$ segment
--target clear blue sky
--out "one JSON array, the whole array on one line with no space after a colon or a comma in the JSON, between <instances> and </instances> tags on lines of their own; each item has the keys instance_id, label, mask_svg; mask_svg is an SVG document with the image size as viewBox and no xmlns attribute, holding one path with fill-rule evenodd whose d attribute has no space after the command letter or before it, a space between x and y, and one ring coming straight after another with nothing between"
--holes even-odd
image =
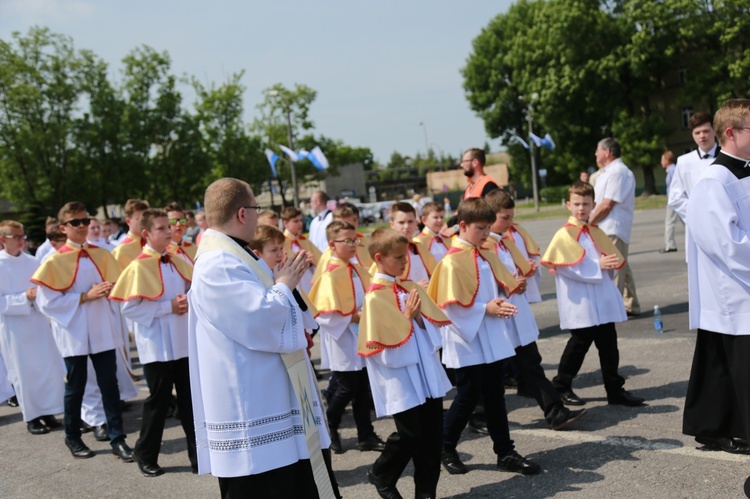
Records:
<instances>
[{"instance_id":1,"label":"clear blue sky","mask_svg":"<svg viewBox=\"0 0 750 499\"><path fill-rule=\"evenodd\" d=\"M277 82L289 87L302 82L319 92L311 111L316 133L343 140L350 145L371 147L379 162L387 162L393 150L410 155L425 150L424 121L429 141L437 150L457 156L463 149L483 145L487 138L483 124L468 107L459 71L471 50L471 42L495 15L507 11L511 0L458 2L445 0L393 1L279 1L111 0L0 0L0 38L9 42L12 31L26 32L32 25L40 25L73 37L77 49L91 49L110 64L115 73L120 71L120 60L134 47L144 44L170 53L174 74L187 73L207 82L225 82L230 74L245 69L245 119L251 123L263 89ZM489 141L495 151L499 146L498 141ZM192 94L186 87L182 92L192 99Z\"/></svg>"}]
</instances>

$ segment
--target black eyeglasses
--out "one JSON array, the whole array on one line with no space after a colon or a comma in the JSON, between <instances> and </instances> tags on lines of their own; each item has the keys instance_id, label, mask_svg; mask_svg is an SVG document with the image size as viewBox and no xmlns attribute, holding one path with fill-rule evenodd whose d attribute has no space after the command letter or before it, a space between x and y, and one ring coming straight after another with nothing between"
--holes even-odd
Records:
<instances>
[{"instance_id":1,"label":"black eyeglasses","mask_svg":"<svg viewBox=\"0 0 750 499\"><path fill-rule=\"evenodd\" d=\"M342 243L348 245L357 245L358 241L355 239L343 239L341 240L335 240L332 242L337 243Z\"/></svg>"},{"instance_id":2,"label":"black eyeglasses","mask_svg":"<svg viewBox=\"0 0 750 499\"><path fill-rule=\"evenodd\" d=\"M243 208L248 209L255 209L257 213L258 213L263 210L263 207L258 205L254 206L250 205L252 206L243 206Z\"/></svg>"},{"instance_id":3,"label":"black eyeglasses","mask_svg":"<svg viewBox=\"0 0 750 499\"><path fill-rule=\"evenodd\" d=\"M7 235L3 236L4 238L14 240L22 241L27 239L27 236L24 234L20 234L22 235Z\"/></svg>"},{"instance_id":4,"label":"black eyeglasses","mask_svg":"<svg viewBox=\"0 0 750 499\"><path fill-rule=\"evenodd\" d=\"M89 226L91 222L91 218L83 218L81 219L72 219L65 222L64 221L64 225L69 225L73 227L77 227L81 225L85 226Z\"/></svg>"}]
</instances>

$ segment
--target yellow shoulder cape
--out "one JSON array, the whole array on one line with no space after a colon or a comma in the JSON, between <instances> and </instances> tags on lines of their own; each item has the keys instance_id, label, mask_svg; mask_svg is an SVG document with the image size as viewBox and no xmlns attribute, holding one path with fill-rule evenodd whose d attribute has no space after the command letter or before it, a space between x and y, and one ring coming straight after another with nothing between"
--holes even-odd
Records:
<instances>
[{"instance_id":1,"label":"yellow shoulder cape","mask_svg":"<svg viewBox=\"0 0 750 499\"><path fill-rule=\"evenodd\" d=\"M360 279L365 290L369 287L370 277L365 269L358 265L349 264L337 259L333 259L321 276L314 284L308 296L317 310L316 317L321 314L339 313L345 316L353 314L356 310L356 295L352 276L352 272L356 272Z\"/></svg>"},{"instance_id":2,"label":"yellow shoulder cape","mask_svg":"<svg viewBox=\"0 0 750 499\"><path fill-rule=\"evenodd\" d=\"M292 243L295 242L305 251L310 252L313 256L313 264L318 266L320 261L321 253L319 250L309 239L302 235L296 237L287 231L284 231L285 240L284 243L284 249L289 257L293 256Z\"/></svg>"},{"instance_id":3,"label":"yellow shoulder cape","mask_svg":"<svg viewBox=\"0 0 750 499\"><path fill-rule=\"evenodd\" d=\"M427 232L427 229L425 229L412 239L412 241L419 243L427 247L429 251L434 243L435 245L436 237ZM441 236L441 239L448 249L450 249L451 241L450 239L446 239Z\"/></svg>"},{"instance_id":4,"label":"yellow shoulder cape","mask_svg":"<svg viewBox=\"0 0 750 499\"><path fill-rule=\"evenodd\" d=\"M161 254L144 246L143 252L126 267L111 292L109 298L116 301L127 301L138 298L149 300L156 300L161 297L164 291L163 279L160 262ZM168 255L171 263L183 279L191 283L193 268L177 255Z\"/></svg>"},{"instance_id":5,"label":"yellow shoulder cape","mask_svg":"<svg viewBox=\"0 0 750 499\"><path fill-rule=\"evenodd\" d=\"M128 233L128 237L119 244L112 252L112 254L119 263L122 268L124 268L132 261L140 255L144 244L144 241L139 237Z\"/></svg>"},{"instance_id":6,"label":"yellow shoulder cape","mask_svg":"<svg viewBox=\"0 0 750 499\"><path fill-rule=\"evenodd\" d=\"M116 282L120 274L120 265L106 249L90 245L85 250L67 243L44 261L31 278L31 282L41 285L53 290L62 292L68 290L74 283L77 276L79 258L89 257L92 261L100 274L102 281Z\"/></svg>"},{"instance_id":7,"label":"yellow shoulder cape","mask_svg":"<svg viewBox=\"0 0 750 499\"><path fill-rule=\"evenodd\" d=\"M167 247L167 251L171 254L177 255L182 254L186 255L190 261L194 264L198 246L186 241L179 245L171 244Z\"/></svg>"},{"instance_id":8,"label":"yellow shoulder cape","mask_svg":"<svg viewBox=\"0 0 750 499\"><path fill-rule=\"evenodd\" d=\"M440 326L449 324L450 320L419 285L410 281L391 281L374 277L368 289L363 306L358 339L358 355L365 357L377 354L387 348L396 348L406 343L413 333L413 323L403 315L398 296L398 291L409 292L416 288L421 300L420 314L426 320Z\"/></svg>"},{"instance_id":9,"label":"yellow shoulder cape","mask_svg":"<svg viewBox=\"0 0 750 499\"><path fill-rule=\"evenodd\" d=\"M490 236L483 247L485 249L495 250L494 245L503 245L508 250L512 257L515 265L519 271L521 275L525 277L532 273L532 268L530 263L525 259L523 254L515 243L510 235L504 235L500 241L497 241L494 237Z\"/></svg>"},{"instance_id":10,"label":"yellow shoulder cape","mask_svg":"<svg viewBox=\"0 0 750 499\"><path fill-rule=\"evenodd\" d=\"M511 227L510 231L514 231L518 233L523 239L529 256L540 256L540 247L533 238L528 231L518 224L514 222Z\"/></svg>"},{"instance_id":11,"label":"yellow shoulder cape","mask_svg":"<svg viewBox=\"0 0 750 499\"><path fill-rule=\"evenodd\" d=\"M603 255L618 254L617 270L625 264L625 260L606 234L596 226L581 222L574 217L570 217L567 223L555 233L541 261L542 265L552 268L560 266L573 266L579 263L585 255L585 251L578 241L583 233L589 233L598 251Z\"/></svg>"},{"instance_id":12,"label":"yellow shoulder cape","mask_svg":"<svg viewBox=\"0 0 750 499\"><path fill-rule=\"evenodd\" d=\"M484 258L489 264L497 284L503 288L508 296L516 292L519 287L518 282L507 270L493 250L475 248L474 246L455 239L451 249L438 265L431 279L427 292L441 309L450 304L458 304L463 307L471 307L474 303L479 287L479 272L477 258Z\"/></svg>"}]
</instances>

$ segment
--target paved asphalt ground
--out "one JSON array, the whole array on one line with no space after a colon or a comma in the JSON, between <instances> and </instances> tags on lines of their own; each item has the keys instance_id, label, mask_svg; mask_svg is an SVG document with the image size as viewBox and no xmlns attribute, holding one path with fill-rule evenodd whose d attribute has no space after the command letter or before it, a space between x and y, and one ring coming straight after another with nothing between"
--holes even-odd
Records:
<instances>
[{"instance_id":1,"label":"paved asphalt ground","mask_svg":"<svg viewBox=\"0 0 750 499\"><path fill-rule=\"evenodd\" d=\"M497 472L489 438L466 432L458 450L471 472L453 477L443 470L438 487L439 497L472 498L531 497L566 497L713 498L744 497L743 486L750 472L750 457L700 450L691 438L681 434L682 412L694 345L694 334L688 330L687 282L681 225L678 229L679 252L662 255L657 250L663 247L663 209L636 212L630 258L644 314L618 326L622 374L627 377L626 388L648 400L648 406L633 408L607 405L594 346L573 386L578 394L588 400L588 415L568 429L558 432L547 429L540 409L529 399L521 398L512 392L506 395L512 434L519 452L540 463L544 472L533 477ZM124 464L111 456L108 444L96 442L91 434L84 435L85 442L97 453L95 459L73 461L64 445L62 431L34 437L27 432L18 409L0 406L0 497L218 497L218 483L214 477L191 475L182 430L174 419L168 421L160 462L168 473L152 480L140 476L135 464ZM377 454L355 451L356 433L348 412L341 433L346 453L334 456L334 465L344 498L377 498L374 487L366 483L365 474ZM532 306L542 334L539 343L548 377L553 376L568 334L559 330L553 279L546 272L542 282L543 302ZM137 438L142 400L147 392L144 381L138 383L141 395L124 417L131 447ZM524 224L544 247L563 219L529 221ZM656 303L664 312L665 333L660 335L654 332L651 311ZM405 497L414 496L411 464L397 486ZM382 419L375 422L377 432L385 439L395 428L391 419ZM453 394L446 397L446 408Z\"/></svg>"}]
</instances>

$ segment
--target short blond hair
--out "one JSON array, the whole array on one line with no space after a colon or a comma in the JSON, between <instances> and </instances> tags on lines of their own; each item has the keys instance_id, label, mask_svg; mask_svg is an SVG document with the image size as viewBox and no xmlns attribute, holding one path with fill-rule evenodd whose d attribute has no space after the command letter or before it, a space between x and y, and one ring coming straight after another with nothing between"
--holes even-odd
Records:
<instances>
[{"instance_id":1,"label":"short blond hair","mask_svg":"<svg viewBox=\"0 0 750 499\"><path fill-rule=\"evenodd\" d=\"M285 240L284 234L278 229L274 227L266 225L259 225L256 229L253 238L248 245L253 250L262 251L265 246L272 243L282 244Z\"/></svg>"},{"instance_id":2,"label":"short blond hair","mask_svg":"<svg viewBox=\"0 0 750 499\"><path fill-rule=\"evenodd\" d=\"M388 256L394 251L397 246L406 245L409 243L408 238L401 233L388 227L384 227L377 229L372 233L368 242L368 251L373 260L375 259L375 255L379 253L383 256Z\"/></svg>"},{"instance_id":3,"label":"short blond hair","mask_svg":"<svg viewBox=\"0 0 750 499\"><path fill-rule=\"evenodd\" d=\"M205 215L207 223L211 227L219 227L224 225L232 219L241 207L249 205L251 201L252 190L247 182L234 178L227 177L216 180L207 187L204 198Z\"/></svg>"},{"instance_id":4,"label":"short blond hair","mask_svg":"<svg viewBox=\"0 0 750 499\"><path fill-rule=\"evenodd\" d=\"M0 223L0 236L3 237L10 235L10 229L19 229L23 230L24 226L19 222L12 220L5 220Z\"/></svg>"},{"instance_id":5,"label":"short blond hair","mask_svg":"<svg viewBox=\"0 0 750 499\"><path fill-rule=\"evenodd\" d=\"M426 217L435 212L439 213L440 212L445 212L444 206L443 206L436 202L428 202L421 206L421 216Z\"/></svg>"},{"instance_id":6,"label":"short blond hair","mask_svg":"<svg viewBox=\"0 0 750 499\"><path fill-rule=\"evenodd\" d=\"M326 232L327 240L330 242L334 240L338 237L341 232L350 230L355 231L355 227L351 223L343 221L334 221L326 227Z\"/></svg>"},{"instance_id":7,"label":"short blond hair","mask_svg":"<svg viewBox=\"0 0 750 499\"><path fill-rule=\"evenodd\" d=\"M750 99L733 99L726 102L716 113L714 119L714 129L719 139L719 143L723 146L726 140L725 132L729 128L738 128L742 127L750 114Z\"/></svg>"},{"instance_id":8,"label":"short blond hair","mask_svg":"<svg viewBox=\"0 0 750 499\"><path fill-rule=\"evenodd\" d=\"M258 224L265 224L269 222L274 221L278 224L279 214L275 211L271 209L266 209L261 212L258 216Z\"/></svg>"},{"instance_id":9,"label":"short blond hair","mask_svg":"<svg viewBox=\"0 0 750 499\"><path fill-rule=\"evenodd\" d=\"M333 211L333 220L340 220L344 218L349 218L355 216L359 217L359 210L356 206L348 202L339 204Z\"/></svg>"},{"instance_id":10,"label":"short blond hair","mask_svg":"<svg viewBox=\"0 0 750 499\"><path fill-rule=\"evenodd\" d=\"M128 218L132 217L135 212L144 211L150 208L148 201L139 199L128 199L124 207L125 213Z\"/></svg>"}]
</instances>

